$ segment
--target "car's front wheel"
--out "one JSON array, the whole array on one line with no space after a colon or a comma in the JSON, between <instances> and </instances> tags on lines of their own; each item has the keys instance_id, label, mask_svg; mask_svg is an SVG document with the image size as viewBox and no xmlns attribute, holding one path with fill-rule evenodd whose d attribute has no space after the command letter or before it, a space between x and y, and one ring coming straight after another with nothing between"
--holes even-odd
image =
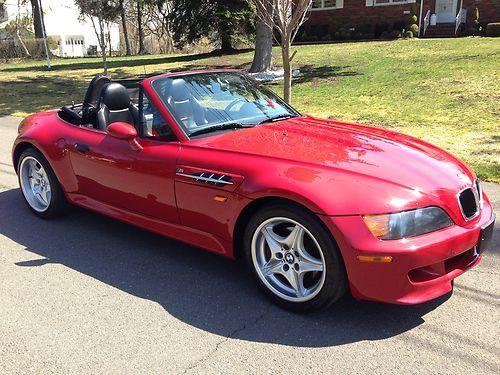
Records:
<instances>
[{"instance_id":1,"label":"car's front wheel","mask_svg":"<svg viewBox=\"0 0 500 375\"><path fill-rule=\"evenodd\" d=\"M19 159L17 168L20 187L25 201L30 209L38 216L44 218L51 218L56 217L66 212L68 205L65 196L53 171L49 164L42 154L37 150L33 148L29 148L22 153Z\"/></svg>"},{"instance_id":2,"label":"car's front wheel","mask_svg":"<svg viewBox=\"0 0 500 375\"><path fill-rule=\"evenodd\" d=\"M294 311L301 312L313 311L321 309L336 301L344 294L347 287L347 279L342 259L336 244L319 220L314 214L300 207L280 205L266 208L258 212L249 222L244 238L246 262L255 276L258 282L268 296L281 306Z\"/></svg>"}]
</instances>

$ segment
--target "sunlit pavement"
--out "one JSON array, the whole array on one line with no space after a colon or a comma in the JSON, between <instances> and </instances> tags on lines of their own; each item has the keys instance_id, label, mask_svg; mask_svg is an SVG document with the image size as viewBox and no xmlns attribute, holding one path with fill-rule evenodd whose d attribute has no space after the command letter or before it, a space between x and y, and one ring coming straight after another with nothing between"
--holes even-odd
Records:
<instances>
[{"instance_id":1,"label":"sunlit pavement","mask_svg":"<svg viewBox=\"0 0 500 375\"><path fill-rule=\"evenodd\" d=\"M67 217L53 221L44 221L33 216L23 202L11 163L10 152L19 119L0 116L0 373L44 374L97 373L110 374L243 373L380 373L500 374L500 227L496 226L493 246L480 265L457 279L453 294L419 306L408 307L359 302L346 298L329 311L307 316L294 315L273 306L258 292L242 267L236 263L104 217L78 209ZM500 185L484 184L498 215L500 208Z\"/></svg>"}]
</instances>

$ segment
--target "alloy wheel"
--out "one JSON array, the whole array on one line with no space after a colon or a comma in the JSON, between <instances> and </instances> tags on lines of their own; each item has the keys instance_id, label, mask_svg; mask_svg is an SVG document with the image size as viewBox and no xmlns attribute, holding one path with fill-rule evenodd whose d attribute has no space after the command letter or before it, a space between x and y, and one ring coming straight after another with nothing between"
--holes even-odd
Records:
<instances>
[{"instance_id":1,"label":"alloy wheel","mask_svg":"<svg viewBox=\"0 0 500 375\"><path fill-rule=\"evenodd\" d=\"M26 156L22 161L19 170L21 187L23 194L31 208L38 212L44 212L49 208L51 201L51 187L49 178L43 166L38 160L31 156Z\"/></svg>"},{"instance_id":2,"label":"alloy wheel","mask_svg":"<svg viewBox=\"0 0 500 375\"><path fill-rule=\"evenodd\" d=\"M306 227L294 220L283 217L274 217L264 221L255 231L252 239L251 248L252 261L259 277L269 290L283 299L294 302L303 302L314 298L322 289L326 274L326 264L322 250L318 242Z\"/></svg>"}]
</instances>

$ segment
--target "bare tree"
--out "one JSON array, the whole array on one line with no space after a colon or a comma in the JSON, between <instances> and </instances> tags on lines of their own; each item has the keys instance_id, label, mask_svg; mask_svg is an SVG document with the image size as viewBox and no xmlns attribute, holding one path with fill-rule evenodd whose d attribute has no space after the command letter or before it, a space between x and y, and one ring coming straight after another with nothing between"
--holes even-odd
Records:
<instances>
[{"instance_id":1,"label":"bare tree","mask_svg":"<svg viewBox=\"0 0 500 375\"><path fill-rule=\"evenodd\" d=\"M261 21L270 27L277 29L280 35L280 42L282 54L284 73L284 98L286 102L291 103L292 62L295 52L291 55L291 45L300 27L305 21L312 4L312 0L253 0L257 9L257 15Z\"/></svg>"},{"instance_id":2,"label":"bare tree","mask_svg":"<svg viewBox=\"0 0 500 375\"><path fill-rule=\"evenodd\" d=\"M126 54L128 56L132 55L132 51L130 41L128 29L127 18L127 5L126 0L120 0L119 2L120 14L122 25L124 40L125 44Z\"/></svg>"},{"instance_id":3,"label":"bare tree","mask_svg":"<svg viewBox=\"0 0 500 375\"><path fill-rule=\"evenodd\" d=\"M117 18L119 11L119 7L117 1L110 0L106 2L101 0L75 0L75 2L79 8L81 17L87 17L90 19L97 37L101 50L103 62L103 73L107 76L107 48L109 31L106 33L107 22L111 21Z\"/></svg>"},{"instance_id":4,"label":"bare tree","mask_svg":"<svg viewBox=\"0 0 500 375\"><path fill-rule=\"evenodd\" d=\"M22 38L21 37L20 28L21 8L21 0L17 0L17 11L15 23L15 34L20 44L22 49L26 56L30 57L30 53L27 48Z\"/></svg>"},{"instance_id":5,"label":"bare tree","mask_svg":"<svg viewBox=\"0 0 500 375\"><path fill-rule=\"evenodd\" d=\"M35 36L36 39L41 39L43 38L43 34L42 29L44 28L42 16L41 18L41 8L40 10L41 5L39 0L30 0L32 7L32 13L34 26Z\"/></svg>"},{"instance_id":6,"label":"bare tree","mask_svg":"<svg viewBox=\"0 0 500 375\"><path fill-rule=\"evenodd\" d=\"M103 17L99 15L101 13L98 13L97 20L97 27L93 17L91 15L90 18L92 25L97 37L99 45L100 44L103 63L103 75L107 75L108 72L107 63L106 38L105 33L105 23Z\"/></svg>"},{"instance_id":7,"label":"bare tree","mask_svg":"<svg viewBox=\"0 0 500 375\"><path fill-rule=\"evenodd\" d=\"M147 30L149 35L154 37L157 41L160 53L173 53L175 49L174 46L169 16L172 11L172 1L156 0L150 0L145 3L144 26Z\"/></svg>"},{"instance_id":8,"label":"bare tree","mask_svg":"<svg viewBox=\"0 0 500 375\"><path fill-rule=\"evenodd\" d=\"M139 42L139 45L138 54L141 55L147 54L148 52L145 45L145 37L143 21L144 1L145 0L136 0L137 12L137 30Z\"/></svg>"},{"instance_id":9,"label":"bare tree","mask_svg":"<svg viewBox=\"0 0 500 375\"><path fill-rule=\"evenodd\" d=\"M253 61L250 70L251 73L262 72L267 71L272 69L272 56L273 34L273 28L264 23L258 16L256 24L256 30L255 49ZM272 12L272 8L269 6L268 12Z\"/></svg>"}]
</instances>

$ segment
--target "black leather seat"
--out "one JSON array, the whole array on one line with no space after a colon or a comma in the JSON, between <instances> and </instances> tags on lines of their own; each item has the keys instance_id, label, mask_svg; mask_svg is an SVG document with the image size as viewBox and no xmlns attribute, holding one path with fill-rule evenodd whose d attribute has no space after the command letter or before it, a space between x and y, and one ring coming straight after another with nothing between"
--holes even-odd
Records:
<instances>
[{"instance_id":1,"label":"black leather seat","mask_svg":"<svg viewBox=\"0 0 500 375\"><path fill-rule=\"evenodd\" d=\"M192 129L207 124L205 109L199 102L190 92L184 80L182 79L171 79L165 87L164 94L167 98L167 102L172 108L174 112L177 116L188 129Z\"/></svg>"},{"instance_id":2,"label":"black leather seat","mask_svg":"<svg viewBox=\"0 0 500 375\"><path fill-rule=\"evenodd\" d=\"M125 122L135 126L139 117L138 110L131 102L129 93L125 87L118 83L107 83L102 87L98 105L99 110L97 114L97 127L102 130L106 131L108 126L112 123L117 122Z\"/></svg>"}]
</instances>

